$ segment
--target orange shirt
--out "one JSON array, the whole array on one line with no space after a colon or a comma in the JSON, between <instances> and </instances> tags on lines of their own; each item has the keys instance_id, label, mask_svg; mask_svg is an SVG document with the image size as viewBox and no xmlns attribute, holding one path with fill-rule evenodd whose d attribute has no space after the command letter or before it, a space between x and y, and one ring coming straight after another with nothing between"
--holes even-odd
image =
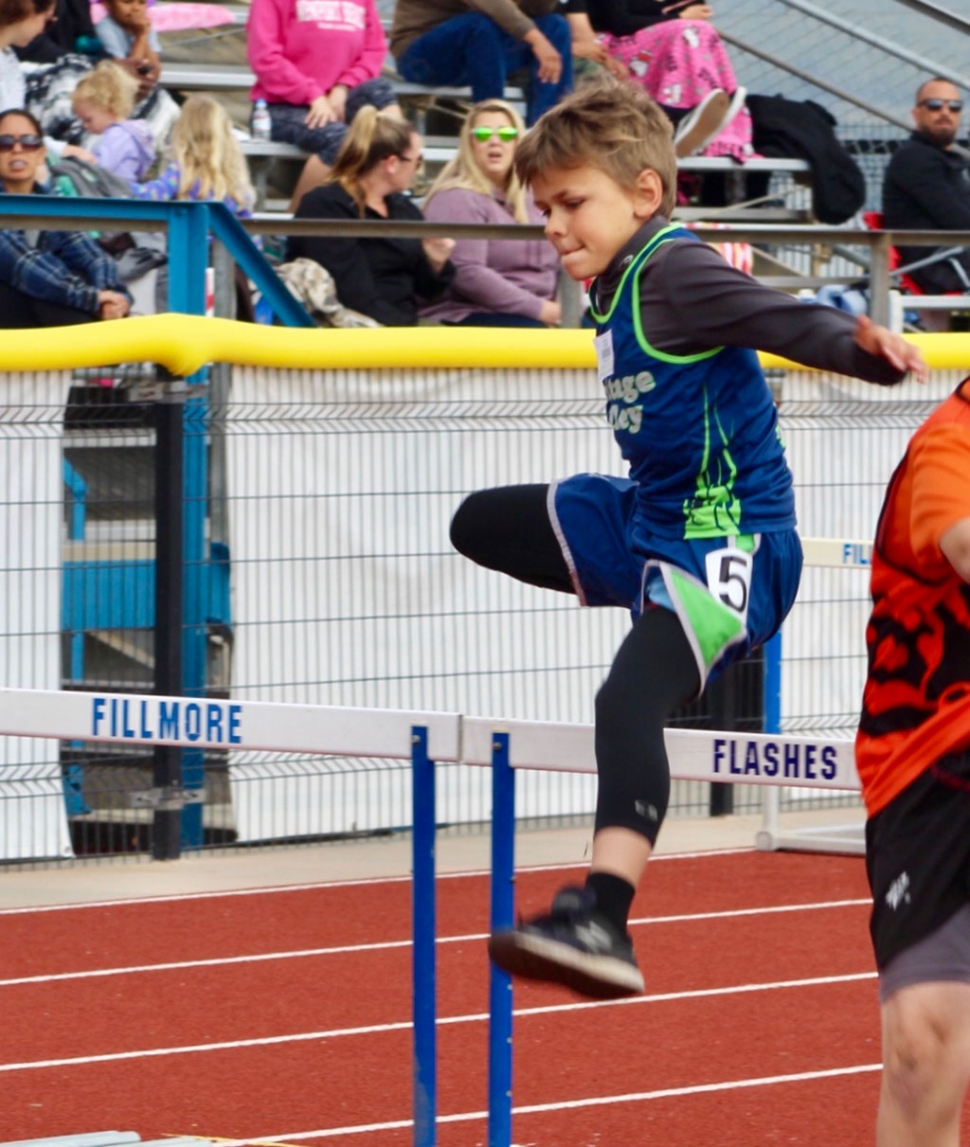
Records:
<instances>
[{"instance_id":1,"label":"orange shirt","mask_svg":"<svg viewBox=\"0 0 970 1147\"><path fill-rule=\"evenodd\" d=\"M868 672L856 745L856 761L869 816L874 815L943 755L970 747L970 586L957 575L939 548L940 537L955 523L970 516L970 378L919 427L889 485L880 518L872 561L871 590L874 605L867 628Z\"/></svg>"}]
</instances>

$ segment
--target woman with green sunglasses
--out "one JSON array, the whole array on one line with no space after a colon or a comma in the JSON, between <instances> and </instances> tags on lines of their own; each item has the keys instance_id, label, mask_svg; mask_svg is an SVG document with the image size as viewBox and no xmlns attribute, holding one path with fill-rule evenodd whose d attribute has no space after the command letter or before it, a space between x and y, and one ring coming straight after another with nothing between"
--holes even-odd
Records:
<instances>
[{"instance_id":1,"label":"woman with green sunglasses","mask_svg":"<svg viewBox=\"0 0 970 1147\"><path fill-rule=\"evenodd\" d=\"M553 247L544 239L458 239L450 257L456 271L446 297L423 309L421 317L451 325L538 327L557 325L562 315L556 296L559 261ZM509 103L496 99L477 104L471 110L460 132L458 152L432 185L423 208L426 220L449 223L542 224L542 218L514 173L513 157L525 128L519 115Z\"/></svg>"}]
</instances>

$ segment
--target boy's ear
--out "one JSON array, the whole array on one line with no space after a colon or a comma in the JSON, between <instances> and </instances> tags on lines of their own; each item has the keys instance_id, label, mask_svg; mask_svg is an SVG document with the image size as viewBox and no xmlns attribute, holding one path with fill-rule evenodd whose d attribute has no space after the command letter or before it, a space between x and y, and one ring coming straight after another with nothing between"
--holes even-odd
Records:
<instances>
[{"instance_id":1,"label":"boy's ear","mask_svg":"<svg viewBox=\"0 0 970 1147\"><path fill-rule=\"evenodd\" d=\"M659 211L664 195L664 191L661 178L657 172L651 168L647 168L638 173L635 191L634 210L636 217L644 219L649 219Z\"/></svg>"}]
</instances>

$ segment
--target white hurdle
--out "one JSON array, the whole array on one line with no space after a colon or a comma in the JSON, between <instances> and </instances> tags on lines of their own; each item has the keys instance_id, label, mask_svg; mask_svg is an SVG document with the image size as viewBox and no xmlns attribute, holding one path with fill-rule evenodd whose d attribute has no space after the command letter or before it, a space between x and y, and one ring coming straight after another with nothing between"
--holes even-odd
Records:
<instances>
[{"instance_id":1,"label":"white hurdle","mask_svg":"<svg viewBox=\"0 0 970 1147\"><path fill-rule=\"evenodd\" d=\"M435 762L475 765L492 768L492 928L508 927L514 920L515 769L536 769L596 773L593 726L464 716L460 714L345 708L151 695L2 689L0 693L0 735L105 743L271 751L412 760L413 861L412 904L413 945L414 1147L433 1147L436 1140ZM741 734L673 729L665 733L672 775L683 780L759 784L775 790L787 784L833 791L858 789L851 742L774 734ZM512 995L510 979L493 967L491 974L489 1057L489 1147L510 1147L512 1098ZM157 795L177 805L189 796L177 788Z\"/></svg>"}]
</instances>

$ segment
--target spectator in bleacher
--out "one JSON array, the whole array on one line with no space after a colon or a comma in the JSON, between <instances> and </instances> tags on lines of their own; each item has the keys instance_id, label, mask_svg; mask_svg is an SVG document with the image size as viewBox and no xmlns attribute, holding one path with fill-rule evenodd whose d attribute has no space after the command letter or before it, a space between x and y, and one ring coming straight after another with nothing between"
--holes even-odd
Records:
<instances>
[{"instance_id":1,"label":"spectator in bleacher","mask_svg":"<svg viewBox=\"0 0 970 1147\"><path fill-rule=\"evenodd\" d=\"M19 60L34 63L47 64L54 63L67 53L77 53L99 57L103 54L100 42L95 33L91 15L91 3L87 0L56 0L53 17L38 36L34 37L25 47L16 49Z\"/></svg>"},{"instance_id":2,"label":"spectator in bleacher","mask_svg":"<svg viewBox=\"0 0 970 1147\"><path fill-rule=\"evenodd\" d=\"M471 86L473 102L503 97L509 72L528 68L526 121L530 125L573 88L571 29L565 17L557 12L561 0L477 0L474 12L464 0L396 0L390 47L402 78L425 86Z\"/></svg>"},{"instance_id":3,"label":"spectator in bleacher","mask_svg":"<svg viewBox=\"0 0 970 1147\"><path fill-rule=\"evenodd\" d=\"M361 107L374 106L400 118L401 112L393 87L381 74L388 46L374 0L343 0L339 5L323 0L252 0L247 28L247 54L256 77L251 99L266 99L271 121L271 140L293 144L311 154L293 194L294 210L305 192L326 181L349 125Z\"/></svg>"},{"instance_id":4,"label":"spectator in bleacher","mask_svg":"<svg viewBox=\"0 0 970 1147\"><path fill-rule=\"evenodd\" d=\"M94 71L79 82L72 97L73 109L86 131L100 138L92 147L100 166L131 181L137 182L144 179L156 158L151 133L144 121L130 119L138 89L137 81L112 61L102 60Z\"/></svg>"},{"instance_id":5,"label":"spectator in bleacher","mask_svg":"<svg viewBox=\"0 0 970 1147\"><path fill-rule=\"evenodd\" d=\"M255 195L249 176L247 162L233 133L231 120L222 105L210 96L197 94L187 98L173 130L171 144L172 160L159 177L148 182L131 184L136 197L152 201L169 200L218 201L224 203L239 218L251 218Z\"/></svg>"},{"instance_id":6,"label":"spectator in bleacher","mask_svg":"<svg viewBox=\"0 0 970 1147\"><path fill-rule=\"evenodd\" d=\"M959 129L963 103L959 90L948 81L934 77L920 86L912 113L915 129L910 138L895 151L886 170L883 188L883 225L889 229L970 231L970 167L965 157L953 148ZM925 293L938 294L970 291L970 251L964 250L961 254L909 272L910 276ZM898 249L904 265L931 257L939 248L903 247Z\"/></svg>"},{"instance_id":7,"label":"spectator in bleacher","mask_svg":"<svg viewBox=\"0 0 970 1147\"><path fill-rule=\"evenodd\" d=\"M95 31L106 53L133 75L139 83L139 96L145 97L157 81L161 71L160 55L161 47L157 33L152 26L148 15L147 0L103 0L107 13L95 26Z\"/></svg>"},{"instance_id":8,"label":"spectator in bleacher","mask_svg":"<svg viewBox=\"0 0 970 1147\"><path fill-rule=\"evenodd\" d=\"M741 162L753 155L751 118L745 105L745 89L739 86L724 44L711 22L713 11L709 5L688 0L671 3L666 0L567 0L567 13L585 12L605 48L623 67L632 81L642 86L663 109L675 126L675 152L680 158L700 152L714 156L729 156Z\"/></svg>"},{"instance_id":9,"label":"spectator in bleacher","mask_svg":"<svg viewBox=\"0 0 970 1147\"><path fill-rule=\"evenodd\" d=\"M26 46L36 39L54 17L55 7L54 0L0 0L0 109L23 108L26 104L26 82L21 64L13 49ZM95 157L85 149L45 136L46 150L56 157L71 155L93 162Z\"/></svg>"},{"instance_id":10,"label":"spectator in bleacher","mask_svg":"<svg viewBox=\"0 0 970 1147\"><path fill-rule=\"evenodd\" d=\"M445 292L455 272L449 259L454 240L296 236L289 241L288 259L308 258L317 262L332 275L341 304L388 326L416 325L420 301L432 302ZM305 194L295 218L318 219L422 221L422 212L406 194L420 165L422 140L409 123L369 107L361 110L350 127L336 160L328 183Z\"/></svg>"},{"instance_id":11,"label":"spectator in bleacher","mask_svg":"<svg viewBox=\"0 0 970 1147\"><path fill-rule=\"evenodd\" d=\"M558 325L562 311L556 297L559 260L552 245L543 238L531 240L511 239L459 239L450 257L456 271L445 298L423 309L421 315L450 325L542 327ZM527 190L520 183L512 166L516 148L525 128L521 118L511 105L502 100L492 100L473 106L460 131L458 151L433 184L424 203L424 216L430 222L542 225L543 219Z\"/></svg>"},{"instance_id":12,"label":"spectator in bleacher","mask_svg":"<svg viewBox=\"0 0 970 1147\"><path fill-rule=\"evenodd\" d=\"M130 307L130 296L118 277L116 263L85 232L15 230L0 228L0 328L46 327L125 317ZM38 181L38 172L47 157L40 125L33 115L20 109L0 114L0 182L4 194L47 194Z\"/></svg>"}]
</instances>

